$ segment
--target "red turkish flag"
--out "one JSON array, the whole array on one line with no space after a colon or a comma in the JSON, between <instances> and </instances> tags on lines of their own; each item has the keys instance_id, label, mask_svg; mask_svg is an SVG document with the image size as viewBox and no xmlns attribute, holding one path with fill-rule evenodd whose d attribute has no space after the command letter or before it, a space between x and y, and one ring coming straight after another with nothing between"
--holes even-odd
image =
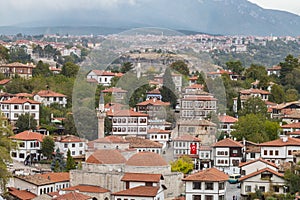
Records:
<instances>
[{"instance_id":1,"label":"red turkish flag","mask_svg":"<svg viewBox=\"0 0 300 200\"><path fill-rule=\"evenodd\" d=\"M190 154L197 154L197 145L195 144L190 144Z\"/></svg>"}]
</instances>

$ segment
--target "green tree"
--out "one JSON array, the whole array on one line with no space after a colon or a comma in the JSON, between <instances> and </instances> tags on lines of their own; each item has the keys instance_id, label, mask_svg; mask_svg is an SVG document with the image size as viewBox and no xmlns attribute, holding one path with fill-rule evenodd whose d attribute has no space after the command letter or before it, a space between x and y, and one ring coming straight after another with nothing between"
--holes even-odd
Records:
<instances>
[{"instance_id":1,"label":"green tree","mask_svg":"<svg viewBox=\"0 0 300 200\"><path fill-rule=\"evenodd\" d=\"M64 129L65 127L64 132L65 134L78 135L77 133L77 129L76 128L74 119L73 114L69 113L68 115L67 113L66 119L64 121Z\"/></svg>"},{"instance_id":2,"label":"green tree","mask_svg":"<svg viewBox=\"0 0 300 200\"><path fill-rule=\"evenodd\" d=\"M75 161L71 155L71 153L70 149L68 149L67 154L66 169L67 173L68 172L73 169L76 169L76 165Z\"/></svg>"},{"instance_id":3,"label":"green tree","mask_svg":"<svg viewBox=\"0 0 300 200\"><path fill-rule=\"evenodd\" d=\"M299 94L297 90L295 89L288 89L285 94L285 98L286 102L297 101L299 98Z\"/></svg>"},{"instance_id":4,"label":"green tree","mask_svg":"<svg viewBox=\"0 0 300 200\"><path fill-rule=\"evenodd\" d=\"M2 45L0 45L0 63L2 61L7 62L5 61L9 60L9 50L5 47Z\"/></svg>"},{"instance_id":5,"label":"green tree","mask_svg":"<svg viewBox=\"0 0 300 200\"><path fill-rule=\"evenodd\" d=\"M104 130L105 128L104 132L106 136L107 135L112 132L112 121L107 115L105 118L104 125Z\"/></svg>"},{"instance_id":6,"label":"green tree","mask_svg":"<svg viewBox=\"0 0 300 200\"><path fill-rule=\"evenodd\" d=\"M284 62L280 62L279 65L281 66L280 75L280 80L282 85L284 86L288 84L290 80L287 76L289 74L291 74L294 69L300 66L300 64L298 58L296 58L292 55L290 54L288 55L287 55Z\"/></svg>"},{"instance_id":7,"label":"green tree","mask_svg":"<svg viewBox=\"0 0 300 200\"><path fill-rule=\"evenodd\" d=\"M171 105L174 109L177 103L177 98L176 94L175 85L173 81L170 68L166 68L165 72L163 76L163 85L161 89L160 90L162 97L162 101L166 102L170 102Z\"/></svg>"},{"instance_id":8,"label":"green tree","mask_svg":"<svg viewBox=\"0 0 300 200\"><path fill-rule=\"evenodd\" d=\"M9 126L7 120L2 117L0 117L0 125L1 123L0 130L0 176L0 186L3 192L4 190L5 192L5 188L8 181L11 175L7 169L6 164L6 162L11 161L10 152L14 147L15 145L13 144L11 139L8 137L13 135L12 129L10 125ZM1 114L0 112L0 116L2 116Z\"/></svg>"},{"instance_id":9,"label":"green tree","mask_svg":"<svg viewBox=\"0 0 300 200\"><path fill-rule=\"evenodd\" d=\"M288 187L291 194L294 194L300 190L299 188L300 182L299 170L297 170L295 166L293 166L289 169L285 170L284 175L284 177L286 184Z\"/></svg>"},{"instance_id":10,"label":"green tree","mask_svg":"<svg viewBox=\"0 0 300 200\"><path fill-rule=\"evenodd\" d=\"M49 136L48 136L44 137L44 138L41 145L41 151L43 155L47 157L47 159L51 159L52 157L53 151L54 153L54 148L55 144L53 138Z\"/></svg>"},{"instance_id":11,"label":"green tree","mask_svg":"<svg viewBox=\"0 0 300 200\"><path fill-rule=\"evenodd\" d=\"M172 162L171 163L171 171L174 172L181 172L185 174L186 174L190 173L193 169L194 165L192 159L185 155Z\"/></svg>"},{"instance_id":12,"label":"green tree","mask_svg":"<svg viewBox=\"0 0 300 200\"><path fill-rule=\"evenodd\" d=\"M44 63L41 61L39 61L36 66L33 70L32 72L33 76L37 76L39 75L44 77L48 77L48 76L52 75L52 73L49 68L49 64L45 63Z\"/></svg>"},{"instance_id":13,"label":"green tree","mask_svg":"<svg viewBox=\"0 0 300 200\"><path fill-rule=\"evenodd\" d=\"M25 46L12 46L10 49L10 54L8 55L10 55L9 59L10 57L10 62L16 62L27 63L32 61L30 54L27 53L26 48Z\"/></svg>"},{"instance_id":14,"label":"green tree","mask_svg":"<svg viewBox=\"0 0 300 200\"><path fill-rule=\"evenodd\" d=\"M122 68L121 66L120 72L125 74L126 73L133 69L133 64L130 62L125 62L124 64L123 62Z\"/></svg>"},{"instance_id":15,"label":"green tree","mask_svg":"<svg viewBox=\"0 0 300 200\"><path fill-rule=\"evenodd\" d=\"M259 81L258 87L263 89L267 88L267 87L269 83L269 76L267 74L266 68L263 66L253 64L249 67L251 68L246 69L245 76L246 78L252 82L256 80L260 80Z\"/></svg>"},{"instance_id":16,"label":"green tree","mask_svg":"<svg viewBox=\"0 0 300 200\"><path fill-rule=\"evenodd\" d=\"M173 62L170 66L170 68L178 72L183 75L188 76L189 74L189 70L188 65L182 60L177 61Z\"/></svg>"},{"instance_id":17,"label":"green tree","mask_svg":"<svg viewBox=\"0 0 300 200\"><path fill-rule=\"evenodd\" d=\"M37 122L32 115L29 115L29 113L25 113L25 114L19 116L17 121L16 122L15 126L18 128L18 132L22 132L26 130L36 130L37 124Z\"/></svg>"},{"instance_id":18,"label":"green tree","mask_svg":"<svg viewBox=\"0 0 300 200\"><path fill-rule=\"evenodd\" d=\"M62 69L61 74L67 77L76 77L77 74L79 70L79 66L71 62L66 62L62 67Z\"/></svg>"},{"instance_id":19,"label":"green tree","mask_svg":"<svg viewBox=\"0 0 300 200\"><path fill-rule=\"evenodd\" d=\"M226 68L230 70L234 73L239 74L237 75L241 75L245 68L243 66L241 61L239 60L233 61L235 60L232 60L225 63L226 64Z\"/></svg>"},{"instance_id":20,"label":"green tree","mask_svg":"<svg viewBox=\"0 0 300 200\"><path fill-rule=\"evenodd\" d=\"M244 116L248 114L259 114L265 116L269 115L268 114L267 111L267 107L264 101L262 100L258 97L251 97L245 101L242 108L239 113L239 116Z\"/></svg>"},{"instance_id":21,"label":"green tree","mask_svg":"<svg viewBox=\"0 0 300 200\"><path fill-rule=\"evenodd\" d=\"M51 166L51 170L54 172L61 172L65 171L66 166L65 162L63 158L63 156L59 149L60 148L57 148L55 154L55 156L52 161Z\"/></svg>"},{"instance_id":22,"label":"green tree","mask_svg":"<svg viewBox=\"0 0 300 200\"><path fill-rule=\"evenodd\" d=\"M278 103L279 104L284 102L285 100L285 93L283 87L280 85L274 84L271 88L271 92L270 99L268 99L272 102Z\"/></svg>"}]
</instances>

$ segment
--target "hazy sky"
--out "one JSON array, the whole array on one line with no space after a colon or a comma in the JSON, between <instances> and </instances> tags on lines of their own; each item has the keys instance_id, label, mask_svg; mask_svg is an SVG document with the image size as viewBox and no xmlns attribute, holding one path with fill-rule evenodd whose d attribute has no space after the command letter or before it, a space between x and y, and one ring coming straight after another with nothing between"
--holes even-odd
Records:
<instances>
[{"instance_id":1,"label":"hazy sky","mask_svg":"<svg viewBox=\"0 0 300 200\"><path fill-rule=\"evenodd\" d=\"M273 9L282 10L294 13L300 15L300 0L247 0L253 3L255 3L260 6L264 8Z\"/></svg>"},{"instance_id":2,"label":"hazy sky","mask_svg":"<svg viewBox=\"0 0 300 200\"><path fill-rule=\"evenodd\" d=\"M65 16L70 16L70 10L72 10L72 14L80 14L88 13L92 10L96 8L100 11L109 9L126 4L133 5L140 1L147 1L145 0L0 0L0 26L11 25L19 25L23 23L27 23L31 21L36 21L49 20L54 17L58 17L61 19ZM248 0L264 8L269 8L288 11L300 15L300 0Z\"/></svg>"}]
</instances>

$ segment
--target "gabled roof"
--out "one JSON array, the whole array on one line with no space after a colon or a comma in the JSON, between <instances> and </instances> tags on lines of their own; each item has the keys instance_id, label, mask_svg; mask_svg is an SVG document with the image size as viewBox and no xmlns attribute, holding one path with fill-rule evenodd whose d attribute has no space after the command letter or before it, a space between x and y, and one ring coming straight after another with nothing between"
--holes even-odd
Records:
<instances>
[{"instance_id":1,"label":"gabled roof","mask_svg":"<svg viewBox=\"0 0 300 200\"><path fill-rule=\"evenodd\" d=\"M225 115L220 115L222 116L218 116L220 122L227 123L234 123L238 121L238 119L231 116Z\"/></svg>"},{"instance_id":2,"label":"gabled roof","mask_svg":"<svg viewBox=\"0 0 300 200\"><path fill-rule=\"evenodd\" d=\"M42 97L66 97L66 95L59 93L49 90L42 90L38 92L34 95L38 95Z\"/></svg>"},{"instance_id":3,"label":"gabled roof","mask_svg":"<svg viewBox=\"0 0 300 200\"><path fill-rule=\"evenodd\" d=\"M218 70L214 72L211 72L207 73L211 75L216 74L229 74L229 75L233 74L233 72L225 70Z\"/></svg>"},{"instance_id":4,"label":"gabled roof","mask_svg":"<svg viewBox=\"0 0 300 200\"><path fill-rule=\"evenodd\" d=\"M19 62L14 62L12 63L4 64L0 65L0 67L22 67L29 68L33 68L36 66L31 63L24 64Z\"/></svg>"},{"instance_id":5,"label":"gabled roof","mask_svg":"<svg viewBox=\"0 0 300 200\"><path fill-rule=\"evenodd\" d=\"M300 122L296 123L294 123L282 125L281 128L300 128Z\"/></svg>"},{"instance_id":6,"label":"gabled roof","mask_svg":"<svg viewBox=\"0 0 300 200\"><path fill-rule=\"evenodd\" d=\"M27 98L25 98L13 97L13 98L3 101L2 100L2 104L22 104L26 103L35 104L39 104L41 103Z\"/></svg>"},{"instance_id":7,"label":"gabled roof","mask_svg":"<svg viewBox=\"0 0 300 200\"><path fill-rule=\"evenodd\" d=\"M42 185L46 185L55 183L64 182L69 182L70 180L69 172L56 172L58 173L51 172L53 173L38 174L27 176L29 175L24 175L14 176L22 180L38 186Z\"/></svg>"},{"instance_id":8,"label":"gabled roof","mask_svg":"<svg viewBox=\"0 0 300 200\"><path fill-rule=\"evenodd\" d=\"M53 198L53 200L90 200L93 198L91 197L86 195L73 191L62 195L60 195L58 196Z\"/></svg>"},{"instance_id":9,"label":"gabled roof","mask_svg":"<svg viewBox=\"0 0 300 200\"><path fill-rule=\"evenodd\" d=\"M128 143L128 141L127 141L121 137L119 136L109 135L111 136L107 136L103 138L99 138L95 140L94 141L94 142L99 143Z\"/></svg>"},{"instance_id":10,"label":"gabled roof","mask_svg":"<svg viewBox=\"0 0 300 200\"><path fill-rule=\"evenodd\" d=\"M121 180L122 181L140 182L150 182L157 183L161 181L159 180L163 180L163 175L161 174L156 174L140 173L125 173Z\"/></svg>"},{"instance_id":11,"label":"gabled roof","mask_svg":"<svg viewBox=\"0 0 300 200\"><path fill-rule=\"evenodd\" d=\"M64 136L56 137L56 141L55 139L56 142L66 143L81 142L85 142L85 140L81 138L74 135L66 135Z\"/></svg>"},{"instance_id":12,"label":"gabled roof","mask_svg":"<svg viewBox=\"0 0 300 200\"><path fill-rule=\"evenodd\" d=\"M27 98L33 97L33 94L25 93L19 93L15 94L15 96L20 98L21 97L29 97Z\"/></svg>"},{"instance_id":13,"label":"gabled roof","mask_svg":"<svg viewBox=\"0 0 300 200\"><path fill-rule=\"evenodd\" d=\"M148 117L148 114L142 113L140 112L136 112L132 110L120 110L112 112L111 110L107 112L108 117L109 116L116 117L126 117L126 116L130 117L128 116L133 117Z\"/></svg>"},{"instance_id":14,"label":"gabled roof","mask_svg":"<svg viewBox=\"0 0 300 200\"><path fill-rule=\"evenodd\" d=\"M243 95L256 94L272 94L269 92L264 90L256 89L251 88L251 89L242 90L239 92Z\"/></svg>"},{"instance_id":15,"label":"gabled roof","mask_svg":"<svg viewBox=\"0 0 300 200\"><path fill-rule=\"evenodd\" d=\"M10 82L10 79L4 79L0 81L0 85L4 85Z\"/></svg>"},{"instance_id":16,"label":"gabled roof","mask_svg":"<svg viewBox=\"0 0 300 200\"><path fill-rule=\"evenodd\" d=\"M113 193L114 196L128 196L145 197L155 197L157 195L159 188L160 187L144 186L140 186L136 187L129 189Z\"/></svg>"},{"instance_id":17,"label":"gabled roof","mask_svg":"<svg viewBox=\"0 0 300 200\"><path fill-rule=\"evenodd\" d=\"M126 165L133 166L167 166L168 164L160 155L152 152L148 152L144 151L146 152L141 152L137 153L130 157L126 163Z\"/></svg>"},{"instance_id":18,"label":"gabled roof","mask_svg":"<svg viewBox=\"0 0 300 200\"><path fill-rule=\"evenodd\" d=\"M28 131L24 131L22 132L10 137L12 139L20 140L29 141L37 141L42 142L44 137L44 135L36 132Z\"/></svg>"},{"instance_id":19,"label":"gabled roof","mask_svg":"<svg viewBox=\"0 0 300 200\"><path fill-rule=\"evenodd\" d=\"M272 166L278 169L278 167L273 163L261 158L260 158L246 162L241 163L240 162L239 167L243 167L247 165L249 165L256 162L260 162L259 161L271 166Z\"/></svg>"},{"instance_id":20,"label":"gabled roof","mask_svg":"<svg viewBox=\"0 0 300 200\"><path fill-rule=\"evenodd\" d=\"M147 139L136 137L128 137L127 136L126 141L129 142L129 147L132 148L162 148L163 144Z\"/></svg>"},{"instance_id":21,"label":"gabled roof","mask_svg":"<svg viewBox=\"0 0 300 200\"><path fill-rule=\"evenodd\" d=\"M188 101L217 101L217 99L212 96L186 96L181 100Z\"/></svg>"},{"instance_id":22,"label":"gabled roof","mask_svg":"<svg viewBox=\"0 0 300 200\"><path fill-rule=\"evenodd\" d=\"M198 77L196 76L192 76L194 77L190 77L189 80L193 80L194 81L198 80Z\"/></svg>"},{"instance_id":23,"label":"gabled roof","mask_svg":"<svg viewBox=\"0 0 300 200\"><path fill-rule=\"evenodd\" d=\"M276 146L274 147L278 146L280 147L283 146L300 146L300 139L289 137L287 137L285 142L285 139L281 138L271 141L265 142L258 145L261 146Z\"/></svg>"},{"instance_id":24,"label":"gabled roof","mask_svg":"<svg viewBox=\"0 0 300 200\"><path fill-rule=\"evenodd\" d=\"M19 190L15 188L11 187L9 187L8 190L9 190L9 194L13 196L18 199L23 200L30 200L36 197L36 195L28 191L24 190Z\"/></svg>"},{"instance_id":25,"label":"gabled roof","mask_svg":"<svg viewBox=\"0 0 300 200\"><path fill-rule=\"evenodd\" d=\"M278 173L279 172L273 170L269 168L264 168L262 169L257 171L250 174L244 176L239 179L239 181L243 181L247 179L255 176L264 172L268 172L273 174L279 177L283 178L284 176L284 174Z\"/></svg>"},{"instance_id":26,"label":"gabled roof","mask_svg":"<svg viewBox=\"0 0 300 200\"><path fill-rule=\"evenodd\" d=\"M236 141L229 138L228 138L221 140L212 145L214 147L243 147L243 145Z\"/></svg>"},{"instance_id":27,"label":"gabled roof","mask_svg":"<svg viewBox=\"0 0 300 200\"><path fill-rule=\"evenodd\" d=\"M62 189L62 190L67 191L74 191L78 190L79 192L94 193L103 193L110 192L110 190L108 190L99 186L89 185L80 185L82 184L78 185Z\"/></svg>"},{"instance_id":28,"label":"gabled roof","mask_svg":"<svg viewBox=\"0 0 300 200\"><path fill-rule=\"evenodd\" d=\"M188 176L189 177L184 178L183 181L209 181L213 182L222 181L227 181L228 179L228 175L221 171L215 168L211 168L204 170Z\"/></svg>"},{"instance_id":29,"label":"gabled roof","mask_svg":"<svg viewBox=\"0 0 300 200\"><path fill-rule=\"evenodd\" d=\"M86 163L101 164L122 164L126 162L126 160L124 157L118 150L114 149L100 149L98 150L97 150L87 158Z\"/></svg>"},{"instance_id":30,"label":"gabled roof","mask_svg":"<svg viewBox=\"0 0 300 200\"><path fill-rule=\"evenodd\" d=\"M154 90L147 92L147 94L161 94L159 90L158 89L154 89Z\"/></svg>"},{"instance_id":31,"label":"gabled roof","mask_svg":"<svg viewBox=\"0 0 300 200\"><path fill-rule=\"evenodd\" d=\"M126 93L129 91L125 90L124 90L120 88L115 87L111 87L111 88L106 89L101 92L106 93Z\"/></svg>"},{"instance_id":32,"label":"gabled roof","mask_svg":"<svg viewBox=\"0 0 300 200\"><path fill-rule=\"evenodd\" d=\"M202 141L198 138L188 134L183 134L185 135L182 135L178 137L173 139L175 141L186 141L194 142L198 142Z\"/></svg>"},{"instance_id":33,"label":"gabled roof","mask_svg":"<svg viewBox=\"0 0 300 200\"><path fill-rule=\"evenodd\" d=\"M169 134L172 132L169 130L164 130L156 128L151 128L153 129L149 129L148 132L147 130L148 134Z\"/></svg>"},{"instance_id":34,"label":"gabled roof","mask_svg":"<svg viewBox=\"0 0 300 200\"><path fill-rule=\"evenodd\" d=\"M185 87L185 89L202 89L205 87L201 84L195 84Z\"/></svg>"},{"instance_id":35,"label":"gabled roof","mask_svg":"<svg viewBox=\"0 0 300 200\"><path fill-rule=\"evenodd\" d=\"M149 99L145 101L138 103L137 106L144 106L148 105L163 106L169 106L170 104L170 102L164 102L160 100L158 100L154 98L150 99Z\"/></svg>"},{"instance_id":36,"label":"gabled roof","mask_svg":"<svg viewBox=\"0 0 300 200\"><path fill-rule=\"evenodd\" d=\"M109 71L99 70L92 70L88 73L92 72L96 74L98 76L116 76L120 77L124 74L120 73L114 73Z\"/></svg>"}]
</instances>

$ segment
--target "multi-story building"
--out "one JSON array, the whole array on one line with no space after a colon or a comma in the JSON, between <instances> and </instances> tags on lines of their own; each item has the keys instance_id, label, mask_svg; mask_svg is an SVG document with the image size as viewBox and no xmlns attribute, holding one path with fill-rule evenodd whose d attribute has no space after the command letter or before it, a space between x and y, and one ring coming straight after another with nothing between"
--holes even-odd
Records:
<instances>
[{"instance_id":1,"label":"multi-story building","mask_svg":"<svg viewBox=\"0 0 300 200\"><path fill-rule=\"evenodd\" d=\"M4 74L6 77L10 77L11 78L16 76L16 75L27 79L32 77L32 71L35 66L31 63L23 64L24 63L15 62L14 63L4 64L0 65L0 73Z\"/></svg>"},{"instance_id":2,"label":"multi-story building","mask_svg":"<svg viewBox=\"0 0 300 200\"><path fill-rule=\"evenodd\" d=\"M80 158L82 157L84 159L86 149L87 149L86 141L83 139L73 135L67 135L63 136L59 136L55 138L55 149L59 148L61 153L63 153L65 158L67 155L68 150L70 150L71 154L72 157L76 158Z\"/></svg>"},{"instance_id":3,"label":"multi-story building","mask_svg":"<svg viewBox=\"0 0 300 200\"><path fill-rule=\"evenodd\" d=\"M226 183L228 179L228 175L221 171L215 168L210 168L190 175L185 178L183 178L183 181L185 181L185 192L186 196L185 199L188 200L199 200L203 199L208 200L225 200L226 187Z\"/></svg>"},{"instance_id":4,"label":"multi-story building","mask_svg":"<svg viewBox=\"0 0 300 200\"><path fill-rule=\"evenodd\" d=\"M142 136L146 137L147 133L148 118L148 114L132 111L134 110L119 110L117 111L111 110L107 112L107 116L111 117L112 123L112 134L114 135L131 136L129 135L138 136Z\"/></svg>"},{"instance_id":5,"label":"multi-story building","mask_svg":"<svg viewBox=\"0 0 300 200\"><path fill-rule=\"evenodd\" d=\"M220 170L225 172L229 174L239 173L239 164L242 160L243 156L242 150L243 146L242 144L236 141L229 138L227 138L216 142L213 146L213 152L214 166Z\"/></svg>"},{"instance_id":6,"label":"multi-story building","mask_svg":"<svg viewBox=\"0 0 300 200\"><path fill-rule=\"evenodd\" d=\"M281 66L274 66L270 68L267 68L267 72L268 76L273 75L277 76L278 78L280 75Z\"/></svg>"},{"instance_id":7,"label":"multi-story building","mask_svg":"<svg viewBox=\"0 0 300 200\"><path fill-rule=\"evenodd\" d=\"M120 88L112 87L113 88L109 88L102 91L105 94L111 94L115 102L121 102L125 100L126 98L127 92L129 92Z\"/></svg>"},{"instance_id":8,"label":"multi-story building","mask_svg":"<svg viewBox=\"0 0 300 200\"><path fill-rule=\"evenodd\" d=\"M90 80L92 79L95 80L100 84L104 86L109 86L111 85L111 81L115 76L120 77L124 74L120 73L114 73L109 71L97 70L91 70L87 75L87 79Z\"/></svg>"},{"instance_id":9,"label":"multi-story building","mask_svg":"<svg viewBox=\"0 0 300 200\"><path fill-rule=\"evenodd\" d=\"M43 141L44 135L41 134L36 132L29 131L25 131L10 137L13 141L17 143L17 148L11 150L10 154L13 160L19 161L20 162L24 162L25 165L30 164L34 161L37 161L41 159L42 155L40 149L41 151L41 142Z\"/></svg>"},{"instance_id":10,"label":"multi-story building","mask_svg":"<svg viewBox=\"0 0 300 200\"><path fill-rule=\"evenodd\" d=\"M67 96L63 94L59 93L49 90L42 90L34 94L33 98L34 100L43 104L46 106L50 106L51 104L56 103L64 107L66 107L67 103Z\"/></svg>"},{"instance_id":11,"label":"multi-story building","mask_svg":"<svg viewBox=\"0 0 300 200\"><path fill-rule=\"evenodd\" d=\"M147 138L153 141L159 142L159 143L163 144L163 149L168 146L171 139L171 131L169 130L165 130L154 128L153 129L149 129L148 132Z\"/></svg>"},{"instance_id":12,"label":"multi-story building","mask_svg":"<svg viewBox=\"0 0 300 200\"><path fill-rule=\"evenodd\" d=\"M1 111L4 115L10 122L15 123L18 119L20 115L26 114L30 114L37 122L39 125L39 107L40 103L31 99L14 97L7 100L0 102L1 107Z\"/></svg>"},{"instance_id":13,"label":"multi-story building","mask_svg":"<svg viewBox=\"0 0 300 200\"><path fill-rule=\"evenodd\" d=\"M147 139L136 137L128 137L127 136L126 141L129 142L129 148L134 149L136 149L136 152L140 152L147 151L153 152L161 155L162 151L163 144Z\"/></svg>"},{"instance_id":14,"label":"multi-story building","mask_svg":"<svg viewBox=\"0 0 300 200\"><path fill-rule=\"evenodd\" d=\"M275 171L278 171L279 168L273 163L268 161L261 158L257 158L259 159L249 161L247 162L240 163L240 165L239 165L241 173L240 173L242 176L251 174L252 173L260 170L265 168L269 168Z\"/></svg>"},{"instance_id":15,"label":"multi-story building","mask_svg":"<svg viewBox=\"0 0 300 200\"><path fill-rule=\"evenodd\" d=\"M146 93L146 98L149 99L153 99L154 98L158 100L162 100L162 96L159 90L157 89L153 89L155 90L152 90Z\"/></svg>"},{"instance_id":16,"label":"multi-story building","mask_svg":"<svg viewBox=\"0 0 300 200\"><path fill-rule=\"evenodd\" d=\"M220 115L219 117L218 115L219 121L219 131L230 135L230 134L233 130L232 126L238 121L238 119L231 116L225 115Z\"/></svg>"}]
</instances>

